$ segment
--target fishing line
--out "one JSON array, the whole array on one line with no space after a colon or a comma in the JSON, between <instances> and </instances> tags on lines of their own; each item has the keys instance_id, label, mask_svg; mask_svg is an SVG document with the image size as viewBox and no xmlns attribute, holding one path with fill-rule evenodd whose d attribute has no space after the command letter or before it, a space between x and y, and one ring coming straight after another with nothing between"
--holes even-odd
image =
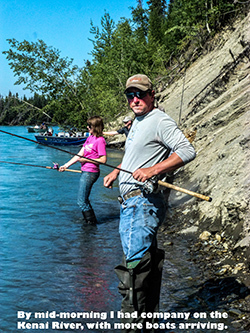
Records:
<instances>
[{"instance_id":1,"label":"fishing line","mask_svg":"<svg viewBox=\"0 0 250 333\"><path fill-rule=\"evenodd\" d=\"M17 165L28 166L33 167L44 168L53 170L57 170L58 172L59 168L59 165L56 163L53 164L53 167L48 166L44 166L31 164L16 162L6 161L0 161L0 163L5 163ZM81 173L81 171L80 170L68 169L63 170L65 171Z\"/></svg>"},{"instance_id":2,"label":"fishing line","mask_svg":"<svg viewBox=\"0 0 250 333\"><path fill-rule=\"evenodd\" d=\"M111 168L131 174L133 174L133 172L117 167L115 167L106 163L100 162L98 162L92 159L83 157L83 156L76 154L60 148L44 144L45 143L38 142L34 140L21 136L8 132L1 130L0 131L0 132L16 137L32 142L38 144L67 153L78 157L83 158L92 162L107 166ZM181 188L172 184L171 184L158 180L158 184L175 190L201 199L207 201L211 202L213 198L198 193ZM74 172L78 172L80 171L74 170L71 171ZM45 168L49 168L54 169L51 167L44 167ZM70 169L66 169L65 171L70 171ZM36 167L40 167L38 166L36 166ZM43 167L44 166L40 166L41 167Z\"/></svg>"},{"instance_id":3,"label":"fishing line","mask_svg":"<svg viewBox=\"0 0 250 333\"><path fill-rule=\"evenodd\" d=\"M107 166L108 167L131 174L133 173L129 171L128 170L122 169L118 167L113 166L106 163L96 161L92 159L85 157L82 156L68 151L60 148L45 144L28 138L15 134L11 133L6 131L0 130L0 132L16 137L32 142L38 144L60 151L67 153L71 155L77 156L81 158L83 158L92 162Z\"/></svg>"},{"instance_id":4,"label":"fishing line","mask_svg":"<svg viewBox=\"0 0 250 333\"><path fill-rule=\"evenodd\" d=\"M0 161L0 163L5 163L17 165L29 166L33 167L37 167L49 169L57 170L56 168L47 166L36 165L23 163L16 162L4 161Z\"/></svg>"}]
</instances>

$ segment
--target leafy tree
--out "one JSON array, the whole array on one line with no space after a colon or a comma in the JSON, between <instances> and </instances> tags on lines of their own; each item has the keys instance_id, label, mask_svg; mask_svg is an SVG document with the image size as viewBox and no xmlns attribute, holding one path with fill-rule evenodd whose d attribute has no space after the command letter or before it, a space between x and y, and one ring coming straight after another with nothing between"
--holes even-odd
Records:
<instances>
[{"instance_id":1,"label":"leafy tree","mask_svg":"<svg viewBox=\"0 0 250 333\"><path fill-rule=\"evenodd\" d=\"M235 7L236 4L237 6L237 1L233 0L205 0L206 13L207 19L207 25L211 27L212 30L217 31L227 22L228 18L230 18L233 12L232 11Z\"/></svg>"},{"instance_id":2,"label":"leafy tree","mask_svg":"<svg viewBox=\"0 0 250 333\"><path fill-rule=\"evenodd\" d=\"M59 124L67 123L81 128L85 127L86 120L90 115L99 114L106 120L112 120L127 111L127 102L124 96L125 83L128 77L137 73L144 73L150 76L153 80L170 82L174 76L173 67L182 68L184 59L185 67L194 59L194 55L203 48L206 42L232 17L238 13L235 9L240 9L242 5L234 0L147 0L147 9L143 8L142 0L138 0L135 8L131 7L131 18L123 18L116 24L106 11L101 19L100 26L94 26L92 21L90 29L92 37L93 48L91 53L92 61L86 61L82 69L72 64L74 59L61 58L59 50L47 46L44 41L39 40L35 43L26 41L20 42L14 39L9 39L10 49L4 52L17 79L16 84L24 84L26 88L35 93L33 98L28 99L24 96L23 101L34 105L52 115ZM6 98L0 98L0 123L9 123L17 119L22 122L33 121L36 114L35 110L26 113L22 102L11 94ZM23 116L18 116L18 111Z\"/></svg>"},{"instance_id":3,"label":"leafy tree","mask_svg":"<svg viewBox=\"0 0 250 333\"><path fill-rule=\"evenodd\" d=\"M137 0L138 3L136 8L131 7L132 23L135 33L136 36L139 42L145 43L147 42L148 28L148 18L147 11L143 8L141 0Z\"/></svg>"},{"instance_id":4,"label":"leafy tree","mask_svg":"<svg viewBox=\"0 0 250 333\"><path fill-rule=\"evenodd\" d=\"M39 92L44 95L49 96L52 98L57 99L66 93L77 97L77 93L74 86L74 77L78 75L80 69L76 66L72 64L74 59L62 58L61 59L59 50L53 48L46 45L45 41L39 40L36 43L27 41L19 42L15 39L8 39L11 48L7 51L3 52L9 62L10 66L13 70L15 76L19 76L15 84L24 84L25 88L30 90L32 92Z\"/></svg>"},{"instance_id":5,"label":"leafy tree","mask_svg":"<svg viewBox=\"0 0 250 333\"><path fill-rule=\"evenodd\" d=\"M106 12L101 21L101 29L92 25L91 29L91 33L94 34L92 56L93 54L93 61L84 72L83 76L88 83L89 97L97 113L108 119L113 118L115 114L116 116L127 110L125 98L123 93L125 89L125 81L134 64L135 51L132 30L128 20L124 19L122 20L115 26L113 21Z\"/></svg>"},{"instance_id":6,"label":"leafy tree","mask_svg":"<svg viewBox=\"0 0 250 333\"><path fill-rule=\"evenodd\" d=\"M149 9L149 16L148 21L149 25L148 32L148 37L149 45L153 48L156 46L162 45L163 29L163 25L165 20L166 12L166 0L148 0L147 5L148 3Z\"/></svg>"},{"instance_id":7,"label":"leafy tree","mask_svg":"<svg viewBox=\"0 0 250 333\"><path fill-rule=\"evenodd\" d=\"M45 103L45 96L51 100L61 104L66 112L78 112L84 108L83 103L75 87L75 79L80 75L80 70L77 66L73 65L73 59L61 58L59 51L46 45L44 41L39 40L35 43L26 41L20 42L14 39L9 39L8 41L12 47L7 51L3 52L9 61L10 65L18 79L15 84L25 84L25 89L29 89L31 92L35 92L34 98L36 104L39 104L39 107L44 107L47 103ZM43 98L38 96L37 92L43 93Z\"/></svg>"}]
</instances>

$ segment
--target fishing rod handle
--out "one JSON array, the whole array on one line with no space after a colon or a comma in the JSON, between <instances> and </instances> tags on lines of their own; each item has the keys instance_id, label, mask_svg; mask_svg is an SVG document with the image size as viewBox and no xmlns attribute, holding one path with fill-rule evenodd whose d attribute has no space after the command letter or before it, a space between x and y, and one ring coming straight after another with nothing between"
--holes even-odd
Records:
<instances>
[{"instance_id":1,"label":"fishing rod handle","mask_svg":"<svg viewBox=\"0 0 250 333\"><path fill-rule=\"evenodd\" d=\"M212 198L195 192L188 190L172 184L158 180L158 184L168 188L173 189L177 191L182 192L189 195L193 196L206 201L211 202L212 200Z\"/></svg>"},{"instance_id":2,"label":"fishing rod handle","mask_svg":"<svg viewBox=\"0 0 250 333\"><path fill-rule=\"evenodd\" d=\"M80 170L68 169L63 170L65 171L78 173L82 173L81 172Z\"/></svg>"},{"instance_id":3,"label":"fishing rod handle","mask_svg":"<svg viewBox=\"0 0 250 333\"><path fill-rule=\"evenodd\" d=\"M60 151L67 153L71 155L77 156L82 158L83 156L79 155L63 149L53 146L45 144L41 142L36 141L22 136L5 131L4 131L0 129L0 132L16 137L32 142L40 145L44 146ZM113 166L106 163L100 162L96 162L95 160L88 158L84 157L87 160L91 162L95 162L101 165L104 165L111 168L131 174L133 173L129 171L128 170L122 169L118 167Z\"/></svg>"}]
</instances>

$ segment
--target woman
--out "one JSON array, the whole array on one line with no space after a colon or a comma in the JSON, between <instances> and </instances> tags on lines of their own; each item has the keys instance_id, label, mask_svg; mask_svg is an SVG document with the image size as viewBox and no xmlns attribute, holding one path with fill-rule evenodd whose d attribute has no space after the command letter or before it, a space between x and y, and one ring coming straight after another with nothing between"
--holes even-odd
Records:
<instances>
[{"instance_id":1,"label":"woman","mask_svg":"<svg viewBox=\"0 0 250 333\"><path fill-rule=\"evenodd\" d=\"M82 173L80 179L79 189L78 196L78 204L82 211L83 216L85 220L88 224L94 224L97 222L95 214L89 200L91 189L93 185L96 181L100 175L99 162L106 163L106 144L105 140L102 135L104 125L101 117L97 116L92 116L87 121L87 125L90 135L87 139L83 145L82 149L78 153L79 156L75 156L70 160L58 169L61 172L68 168L72 165L77 162L81 162L81 169ZM84 158L85 157L91 159L91 161ZM83 155L83 158L79 157ZM93 162L96 161L97 163Z\"/></svg>"}]
</instances>

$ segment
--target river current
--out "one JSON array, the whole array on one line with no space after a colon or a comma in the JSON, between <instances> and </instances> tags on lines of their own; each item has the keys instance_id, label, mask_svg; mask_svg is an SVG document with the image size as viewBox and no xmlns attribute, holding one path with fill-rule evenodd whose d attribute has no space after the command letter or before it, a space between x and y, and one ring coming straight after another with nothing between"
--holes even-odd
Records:
<instances>
[{"instance_id":1,"label":"river current","mask_svg":"<svg viewBox=\"0 0 250 333\"><path fill-rule=\"evenodd\" d=\"M121 300L117 287L118 282L113 269L120 262L122 254L118 230L119 221L118 184L111 190L103 187L103 177L113 169L101 165L101 175L91 192L91 201L99 223L95 227L84 224L81 214L76 202L79 178L79 173L64 172L36 167L0 163L1 216L0 233L0 332L6 333L27 332L119 332L118 327L114 328L115 324L121 322L118 318ZM187 312L191 316L193 306L198 314L197 305L186 300L198 290L200 272L190 261L185 240L176 238L175 246L168 246L164 268L160 311L165 317L161 322L160 332L213 332L220 331L219 326L211 331L209 327L181 328L178 323L185 323L188 319L182 318ZM69 154L5 134L0 133L1 146L0 147L1 161L8 161L52 167L55 161L61 165L71 158ZM25 126L9 127L0 126L0 129L34 140L34 134L28 132ZM116 166L121 162L123 152L114 150L108 150L108 164ZM228 324L227 319L214 319L208 318L190 320L195 324L200 321L205 323L212 322L223 323L223 332L236 332L224 326ZM62 148L74 153L79 151L80 147ZM160 246L166 240L161 236L159 240ZM72 169L80 168L75 164Z\"/></svg>"}]
</instances>

